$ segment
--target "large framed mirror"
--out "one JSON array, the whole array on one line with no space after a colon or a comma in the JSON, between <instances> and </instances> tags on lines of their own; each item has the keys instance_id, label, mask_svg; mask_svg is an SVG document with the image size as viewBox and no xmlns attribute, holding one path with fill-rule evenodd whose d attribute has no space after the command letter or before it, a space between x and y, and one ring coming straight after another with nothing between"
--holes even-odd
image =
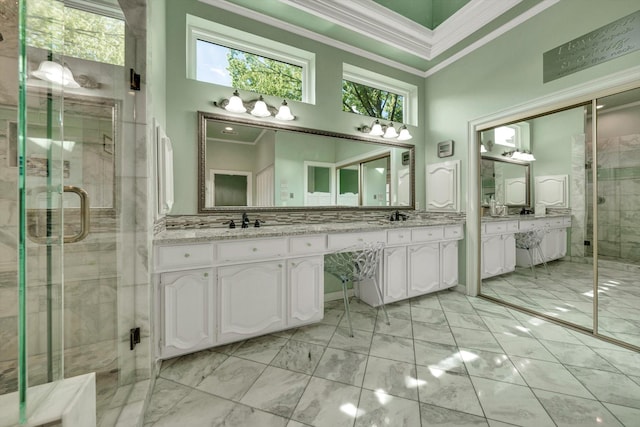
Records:
<instances>
[{"instance_id":1,"label":"large framed mirror","mask_svg":"<svg viewBox=\"0 0 640 427\"><path fill-rule=\"evenodd\" d=\"M503 158L498 158L486 156L481 156L481 202L483 207L489 207L491 199L495 199L497 203L510 207L530 207L530 170L529 163Z\"/></svg>"},{"instance_id":2,"label":"large framed mirror","mask_svg":"<svg viewBox=\"0 0 640 427\"><path fill-rule=\"evenodd\" d=\"M198 213L205 213L219 211L281 209L288 210L311 209L396 209L400 208L413 209L415 205L415 149L413 145L269 122L265 122L199 111L198 188Z\"/></svg>"}]
</instances>

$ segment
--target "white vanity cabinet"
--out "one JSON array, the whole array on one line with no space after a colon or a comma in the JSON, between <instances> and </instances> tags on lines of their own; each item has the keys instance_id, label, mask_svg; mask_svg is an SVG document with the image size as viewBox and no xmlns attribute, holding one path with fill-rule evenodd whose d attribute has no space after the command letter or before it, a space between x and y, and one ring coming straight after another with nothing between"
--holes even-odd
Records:
<instances>
[{"instance_id":1,"label":"white vanity cabinet","mask_svg":"<svg viewBox=\"0 0 640 427\"><path fill-rule=\"evenodd\" d=\"M287 262L287 282L288 286L287 317L287 327L292 327L307 324L313 322L322 320L324 307L324 257L321 255L309 257L289 259Z\"/></svg>"},{"instance_id":2,"label":"white vanity cabinet","mask_svg":"<svg viewBox=\"0 0 640 427\"><path fill-rule=\"evenodd\" d=\"M518 230L518 220L506 221L490 222L482 224L481 249L481 275L483 279L510 272L515 271L516 261L515 234Z\"/></svg>"}]
</instances>

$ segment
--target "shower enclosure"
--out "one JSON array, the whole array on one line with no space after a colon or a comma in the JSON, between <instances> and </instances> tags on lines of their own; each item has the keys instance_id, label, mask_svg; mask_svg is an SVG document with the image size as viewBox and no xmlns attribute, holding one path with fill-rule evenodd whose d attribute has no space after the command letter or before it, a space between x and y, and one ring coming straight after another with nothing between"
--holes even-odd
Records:
<instances>
[{"instance_id":1,"label":"shower enclosure","mask_svg":"<svg viewBox=\"0 0 640 427\"><path fill-rule=\"evenodd\" d=\"M137 39L125 24L123 11L115 0L92 2L75 1L72 8L57 0L22 0L2 3L1 18L0 64L10 75L0 87L0 212L0 397L18 406L0 421L0 427L26 421L63 379L95 371L98 421L102 425L114 425L127 394L137 379L140 355L133 349L142 332L136 322L136 246L136 226L132 218L146 209L146 201L133 198L135 179L136 143L144 144L144 130L134 111L143 96L129 92L129 65L135 65ZM100 57L100 46L110 49L108 57Z\"/></svg>"}]
</instances>

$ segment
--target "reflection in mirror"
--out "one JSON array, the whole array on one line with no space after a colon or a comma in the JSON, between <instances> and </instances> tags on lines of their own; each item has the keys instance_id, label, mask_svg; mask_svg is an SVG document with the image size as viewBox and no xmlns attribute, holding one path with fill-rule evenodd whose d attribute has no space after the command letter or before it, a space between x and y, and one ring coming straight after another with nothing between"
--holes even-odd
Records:
<instances>
[{"instance_id":1,"label":"reflection in mirror","mask_svg":"<svg viewBox=\"0 0 640 427\"><path fill-rule=\"evenodd\" d=\"M414 204L414 146L396 142L374 141L367 138L262 122L258 124L254 121L200 112L199 171L199 212L212 211L221 208L310 207L403 207L412 208Z\"/></svg>"},{"instance_id":2,"label":"reflection in mirror","mask_svg":"<svg viewBox=\"0 0 640 427\"><path fill-rule=\"evenodd\" d=\"M530 207L530 193L529 189L530 177L529 163L514 161L512 160L482 156L481 165L481 188L482 206L489 206L492 199L498 204L510 207Z\"/></svg>"}]
</instances>

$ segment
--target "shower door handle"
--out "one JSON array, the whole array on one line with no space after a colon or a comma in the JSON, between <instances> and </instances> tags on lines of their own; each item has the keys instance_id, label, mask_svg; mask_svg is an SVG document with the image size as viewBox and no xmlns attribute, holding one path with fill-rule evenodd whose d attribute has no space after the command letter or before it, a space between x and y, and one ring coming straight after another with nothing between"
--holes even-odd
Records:
<instances>
[{"instance_id":1,"label":"shower door handle","mask_svg":"<svg viewBox=\"0 0 640 427\"><path fill-rule=\"evenodd\" d=\"M75 186L68 185L64 187L64 192L71 192L77 194L80 199L80 232L74 235L64 235L64 243L74 243L83 240L89 234L90 228L90 221L89 198L88 193L82 188Z\"/></svg>"}]
</instances>

